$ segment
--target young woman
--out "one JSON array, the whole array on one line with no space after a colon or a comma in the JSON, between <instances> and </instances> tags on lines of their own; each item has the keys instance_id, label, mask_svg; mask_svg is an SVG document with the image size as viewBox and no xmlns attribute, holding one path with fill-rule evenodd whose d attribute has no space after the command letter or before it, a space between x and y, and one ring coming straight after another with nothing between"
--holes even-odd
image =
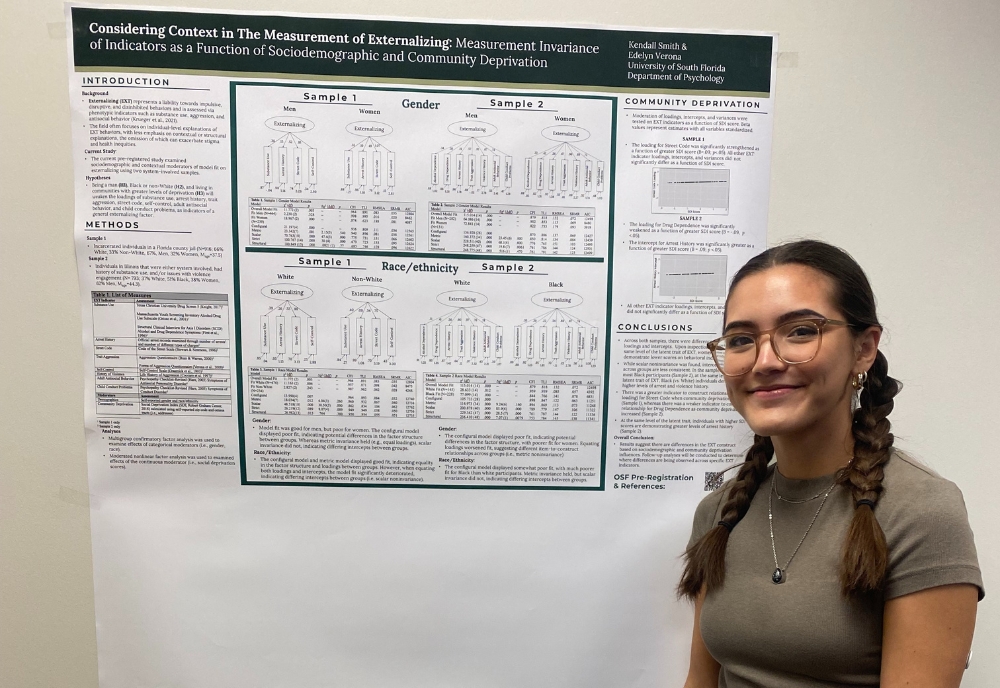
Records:
<instances>
[{"instance_id":1,"label":"young woman","mask_svg":"<svg viewBox=\"0 0 1000 688\"><path fill-rule=\"evenodd\" d=\"M723 336L709 344L732 403L756 435L736 476L703 500L697 509L679 593L696 603L690 667L685 688L746 687L858 686L959 687L972 641L977 601L983 597L983 585L963 498L956 486L894 449L888 416L900 387L878 347L882 331L869 282L859 265L844 251L819 241L800 241L772 248L751 260L734 276L725 308Z\"/></svg>"}]
</instances>

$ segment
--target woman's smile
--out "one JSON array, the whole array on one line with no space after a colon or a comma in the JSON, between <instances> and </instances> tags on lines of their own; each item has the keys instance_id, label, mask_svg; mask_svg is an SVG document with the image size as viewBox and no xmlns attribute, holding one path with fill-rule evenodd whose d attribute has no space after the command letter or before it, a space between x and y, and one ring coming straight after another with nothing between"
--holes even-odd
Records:
<instances>
[{"instance_id":1,"label":"woman's smile","mask_svg":"<svg viewBox=\"0 0 1000 688\"><path fill-rule=\"evenodd\" d=\"M748 392L754 400L764 401L783 400L795 392L803 388L803 385L781 384L771 384L769 385L763 385L751 388Z\"/></svg>"}]
</instances>

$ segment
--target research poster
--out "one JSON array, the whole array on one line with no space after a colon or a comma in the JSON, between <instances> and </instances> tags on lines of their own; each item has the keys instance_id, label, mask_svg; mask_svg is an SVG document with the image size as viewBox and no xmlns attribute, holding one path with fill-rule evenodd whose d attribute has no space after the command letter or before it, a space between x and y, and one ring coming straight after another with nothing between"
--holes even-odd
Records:
<instances>
[{"instance_id":1,"label":"research poster","mask_svg":"<svg viewBox=\"0 0 1000 688\"><path fill-rule=\"evenodd\" d=\"M720 331L726 286L736 269L765 246L776 49L773 34L483 23L68 5L75 204L74 227L82 298L86 420L101 679L105 686L160 685L622 685L654 684L681 672L690 613L670 599L693 507L747 447L749 432L731 408L705 343ZM504 664L514 647L522 661Z\"/></svg>"}]
</instances>

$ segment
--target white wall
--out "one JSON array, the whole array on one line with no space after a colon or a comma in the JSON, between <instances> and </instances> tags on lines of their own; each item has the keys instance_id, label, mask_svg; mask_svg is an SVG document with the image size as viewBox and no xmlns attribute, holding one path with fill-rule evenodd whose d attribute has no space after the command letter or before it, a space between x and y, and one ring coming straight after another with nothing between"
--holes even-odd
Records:
<instances>
[{"instance_id":1,"label":"white wall","mask_svg":"<svg viewBox=\"0 0 1000 688\"><path fill-rule=\"evenodd\" d=\"M886 348L892 372L907 385L892 417L900 442L964 489L989 594L979 609L974 659L964 685L985 688L996 684L1000 660L990 649L1000 645L1000 514L994 494L1000 476L992 432L1000 415L1000 368L991 349L1000 338L1000 280L993 268L1000 256L995 204L1000 178L1000 4L992 0L883 2L878 0L664 1L551 0L544 2L377 0L339 2L194 2L214 8L385 14L452 18L592 23L779 31L780 39L769 239L773 242L796 236L820 237L849 249L870 272L889 334ZM89 529L88 503L83 435L81 322L72 239L72 177L63 7L55 0L0 0L0 138L0 537L0 686L97 686L97 676Z\"/></svg>"}]
</instances>

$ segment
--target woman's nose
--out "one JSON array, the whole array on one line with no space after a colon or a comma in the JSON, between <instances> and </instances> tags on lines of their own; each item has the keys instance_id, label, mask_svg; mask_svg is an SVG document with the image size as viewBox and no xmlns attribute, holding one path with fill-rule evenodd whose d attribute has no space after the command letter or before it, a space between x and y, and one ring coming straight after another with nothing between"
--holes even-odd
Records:
<instances>
[{"instance_id":1,"label":"woman's nose","mask_svg":"<svg viewBox=\"0 0 1000 688\"><path fill-rule=\"evenodd\" d=\"M772 335L768 334L763 337L759 345L758 357L753 370L759 372L777 369L782 369L787 366L779 357L776 352L773 343Z\"/></svg>"}]
</instances>

